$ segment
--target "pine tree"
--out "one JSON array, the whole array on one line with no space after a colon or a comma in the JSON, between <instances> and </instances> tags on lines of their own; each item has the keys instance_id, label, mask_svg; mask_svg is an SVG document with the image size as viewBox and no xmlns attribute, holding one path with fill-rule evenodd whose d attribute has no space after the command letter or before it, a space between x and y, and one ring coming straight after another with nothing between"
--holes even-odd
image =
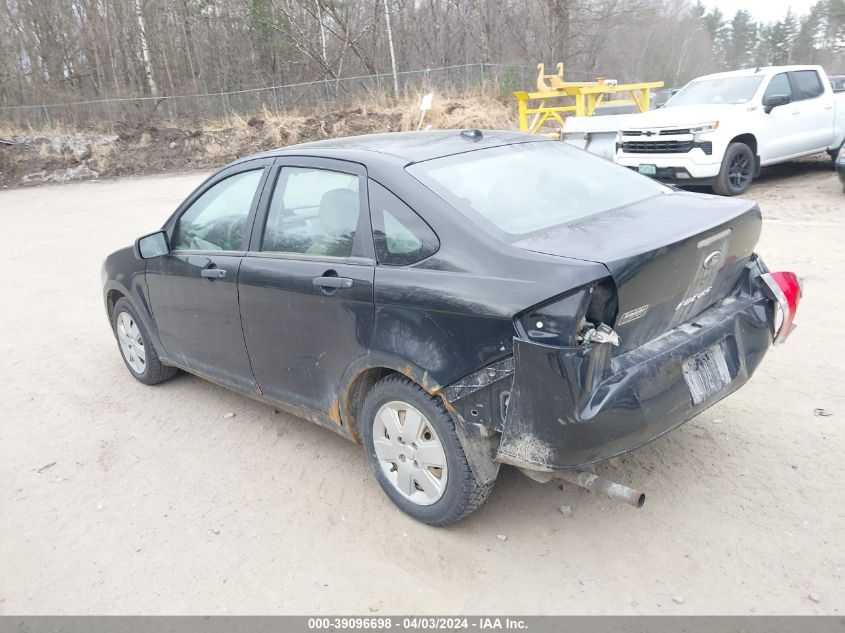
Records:
<instances>
[{"instance_id":1,"label":"pine tree","mask_svg":"<svg viewBox=\"0 0 845 633\"><path fill-rule=\"evenodd\" d=\"M711 37L713 44L714 57L717 61L717 65L723 69L726 65L726 48L728 39L730 34L730 30L722 12L717 8L713 8L702 17L705 26Z\"/></svg>"},{"instance_id":2,"label":"pine tree","mask_svg":"<svg viewBox=\"0 0 845 633\"><path fill-rule=\"evenodd\" d=\"M753 63L754 51L757 41L757 25L752 19L750 13L746 10L738 10L731 21L726 53L726 63L729 69L738 69L747 67Z\"/></svg>"}]
</instances>

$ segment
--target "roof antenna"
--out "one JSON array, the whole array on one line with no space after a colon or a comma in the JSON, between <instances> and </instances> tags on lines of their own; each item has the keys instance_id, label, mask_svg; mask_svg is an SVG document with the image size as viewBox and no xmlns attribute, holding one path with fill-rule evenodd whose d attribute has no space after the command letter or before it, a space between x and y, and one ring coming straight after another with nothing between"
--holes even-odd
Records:
<instances>
[{"instance_id":1,"label":"roof antenna","mask_svg":"<svg viewBox=\"0 0 845 633\"><path fill-rule=\"evenodd\" d=\"M471 140L477 141L482 139L483 135L480 129L465 129L460 132L461 137Z\"/></svg>"}]
</instances>

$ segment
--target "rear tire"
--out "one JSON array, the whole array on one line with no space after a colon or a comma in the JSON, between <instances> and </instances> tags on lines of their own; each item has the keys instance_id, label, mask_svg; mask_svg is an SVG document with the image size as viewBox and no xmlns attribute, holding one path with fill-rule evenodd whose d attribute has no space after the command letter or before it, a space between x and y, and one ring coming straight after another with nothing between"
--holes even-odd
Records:
<instances>
[{"instance_id":1,"label":"rear tire","mask_svg":"<svg viewBox=\"0 0 845 633\"><path fill-rule=\"evenodd\" d=\"M154 385L168 380L174 377L178 372L176 368L168 366L162 364L144 326L131 303L126 298L121 298L116 302L112 314L112 326L123 360L132 375L141 382L148 385Z\"/></svg>"},{"instance_id":2,"label":"rear tire","mask_svg":"<svg viewBox=\"0 0 845 633\"><path fill-rule=\"evenodd\" d=\"M443 526L458 521L480 507L491 493L494 482L479 486L470 468L455 430L454 422L440 400L429 395L417 385L403 376L393 375L380 380L366 396L360 417L359 428L369 464L379 484L390 499L403 511L421 522L435 526Z\"/></svg>"},{"instance_id":3,"label":"rear tire","mask_svg":"<svg viewBox=\"0 0 845 633\"><path fill-rule=\"evenodd\" d=\"M717 194L725 196L735 196L745 193L753 180L756 169L756 159L750 147L743 143L731 143L728 147L723 159L720 171L712 185L713 191Z\"/></svg>"}]
</instances>

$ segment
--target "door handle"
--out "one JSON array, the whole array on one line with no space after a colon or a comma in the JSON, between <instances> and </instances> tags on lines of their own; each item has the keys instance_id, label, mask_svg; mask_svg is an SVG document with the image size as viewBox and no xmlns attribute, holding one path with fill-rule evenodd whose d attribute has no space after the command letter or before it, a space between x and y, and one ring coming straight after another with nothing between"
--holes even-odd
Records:
<instances>
[{"instance_id":1,"label":"door handle","mask_svg":"<svg viewBox=\"0 0 845 633\"><path fill-rule=\"evenodd\" d=\"M313 285L323 288L344 289L352 287L353 283L353 279L334 276L323 276L319 277L315 277L312 281Z\"/></svg>"},{"instance_id":2,"label":"door handle","mask_svg":"<svg viewBox=\"0 0 845 633\"><path fill-rule=\"evenodd\" d=\"M210 279L208 280L221 279L227 277L227 270L218 268L214 268L206 268L201 270L201 276Z\"/></svg>"}]
</instances>

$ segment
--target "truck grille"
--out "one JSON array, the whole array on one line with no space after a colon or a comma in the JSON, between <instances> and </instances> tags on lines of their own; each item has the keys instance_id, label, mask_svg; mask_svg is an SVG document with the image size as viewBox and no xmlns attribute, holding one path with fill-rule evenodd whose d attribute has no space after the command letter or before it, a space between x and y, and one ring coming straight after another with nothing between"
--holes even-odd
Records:
<instances>
[{"instance_id":1,"label":"truck grille","mask_svg":"<svg viewBox=\"0 0 845 633\"><path fill-rule=\"evenodd\" d=\"M660 154L661 153L687 153L695 147L699 147L708 155L712 155L712 142L708 141L699 143L690 140L688 141L656 141L652 142L644 141L626 141L620 144L623 152L630 153Z\"/></svg>"},{"instance_id":2,"label":"truck grille","mask_svg":"<svg viewBox=\"0 0 845 633\"><path fill-rule=\"evenodd\" d=\"M660 130L659 132L638 130L624 130L620 132L624 136L649 136L658 135L662 136L671 135L678 135L689 134L691 133L689 128L680 128L676 129L672 129Z\"/></svg>"},{"instance_id":3,"label":"truck grille","mask_svg":"<svg viewBox=\"0 0 845 633\"><path fill-rule=\"evenodd\" d=\"M653 142L637 141L627 141L622 143L622 148L624 152L633 153L685 153L691 151L694 141L657 141Z\"/></svg>"}]
</instances>

